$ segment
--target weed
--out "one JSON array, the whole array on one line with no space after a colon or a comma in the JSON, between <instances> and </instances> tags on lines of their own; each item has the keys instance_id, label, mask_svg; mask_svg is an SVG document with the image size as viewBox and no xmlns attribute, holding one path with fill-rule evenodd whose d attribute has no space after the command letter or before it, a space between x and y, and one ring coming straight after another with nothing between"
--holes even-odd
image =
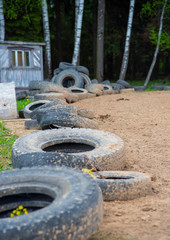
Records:
<instances>
[{"instance_id":1,"label":"weed","mask_svg":"<svg viewBox=\"0 0 170 240\"><path fill-rule=\"evenodd\" d=\"M12 148L13 144L17 138L17 136L16 135L12 135L12 132L10 130L6 129L5 124L3 121L0 121L0 171L9 170L12 168L11 153Z\"/></svg>"}]
</instances>

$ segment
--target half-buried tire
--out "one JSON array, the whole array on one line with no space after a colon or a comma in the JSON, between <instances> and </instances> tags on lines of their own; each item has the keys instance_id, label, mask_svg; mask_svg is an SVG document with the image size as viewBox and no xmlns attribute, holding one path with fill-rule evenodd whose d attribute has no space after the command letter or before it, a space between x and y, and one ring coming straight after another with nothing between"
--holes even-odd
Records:
<instances>
[{"instance_id":1,"label":"half-buried tire","mask_svg":"<svg viewBox=\"0 0 170 240\"><path fill-rule=\"evenodd\" d=\"M12 150L12 161L13 167L22 167L38 165L44 165L49 164L53 165L60 164L69 161L71 162L64 165L68 166L70 164L71 167L83 168L87 166L91 163L97 169L102 171L105 170L119 170L124 168L124 143L122 139L112 133L92 129L64 128L54 129L50 130L40 131L33 132L29 134L19 138L14 142ZM41 153L41 157L39 160L33 155L36 153ZM45 158L47 156L49 160L51 156L53 161L49 161L43 160L41 163L41 158ZM24 161L24 157L22 158L23 154L30 154L29 158L27 157ZM47 155L53 152L53 155ZM21 163L20 161L21 157L22 159ZM60 158L59 153L61 156Z\"/></svg>"},{"instance_id":2,"label":"half-buried tire","mask_svg":"<svg viewBox=\"0 0 170 240\"><path fill-rule=\"evenodd\" d=\"M91 177L84 174L78 170L62 167L39 167L35 168L26 168L1 172L0 175L0 199L1 203L0 214L0 232L1 240L20 240L41 239L45 240L54 239L58 239L62 240L69 239L75 240L80 239L88 239L98 229L100 224L102 221L103 212L102 199L102 194L96 182ZM10 213L21 205L28 210L28 214L18 216L10 217Z\"/></svg>"},{"instance_id":3,"label":"half-buried tire","mask_svg":"<svg viewBox=\"0 0 170 240\"><path fill-rule=\"evenodd\" d=\"M131 200L136 198L143 197L151 193L152 192L151 183L151 179L149 175L143 173L126 171L99 171L100 176L104 178L100 178L95 172L94 174L96 177L96 181L100 187L102 191L103 196L103 200L108 201L121 200L125 201L126 200Z\"/></svg>"}]
</instances>

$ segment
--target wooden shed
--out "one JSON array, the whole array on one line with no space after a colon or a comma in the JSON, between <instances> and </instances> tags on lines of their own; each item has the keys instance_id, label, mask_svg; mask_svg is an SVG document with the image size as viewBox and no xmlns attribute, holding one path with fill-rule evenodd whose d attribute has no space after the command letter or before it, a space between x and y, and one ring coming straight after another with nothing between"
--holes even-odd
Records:
<instances>
[{"instance_id":1,"label":"wooden shed","mask_svg":"<svg viewBox=\"0 0 170 240\"><path fill-rule=\"evenodd\" d=\"M44 43L22 42L18 41L0 41L0 83L3 83L14 82L16 88L26 88L29 86L29 82L33 80L43 80L44 77L43 72L43 46L46 44Z\"/></svg>"}]
</instances>

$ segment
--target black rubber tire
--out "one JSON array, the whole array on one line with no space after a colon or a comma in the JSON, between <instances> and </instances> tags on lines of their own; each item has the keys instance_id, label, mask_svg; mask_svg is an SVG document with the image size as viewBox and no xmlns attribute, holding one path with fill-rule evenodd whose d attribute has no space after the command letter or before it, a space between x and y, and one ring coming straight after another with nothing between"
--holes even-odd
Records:
<instances>
[{"instance_id":1,"label":"black rubber tire","mask_svg":"<svg viewBox=\"0 0 170 240\"><path fill-rule=\"evenodd\" d=\"M170 86L164 86L164 90L170 90Z\"/></svg>"},{"instance_id":2,"label":"black rubber tire","mask_svg":"<svg viewBox=\"0 0 170 240\"><path fill-rule=\"evenodd\" d=\"M52 82L60 86L68 88L69 87L74 87L72 86L82 88L84 83L83 79L80 73L73 69L67 69L60 72L60 73L52 78Z\"/></svg>"},{"instance_id":3,"label":"black rubber tire","mask_svg":"<svg viewBox=\"0 0 170 240\"><path fill-rule=\"evenodd\" d=\"M49 83L49 81L43 81L33 80L29 82L29 90L40 90L42 86L50 84Z\"/></svg>"},{"instance_id":4,"label":"black rubber tire","mask_svg":"<svg viewBox=\"0 0 170 240\"><path fill-rule=\"evenodd\" d=\"M164 90L164 85L151 85L151 89L162 90Z\"/></svg>"},{"instance_id":5,"label":"black rubber tire","mask_svg":"<svg viewBox=\"0 0 170 240\"><path fill-rule=\"evenodd\" d=\"M51 93L43 93L37 94L34 96L34 100L36 101L47 100L51 101L49 100L53 99L60 99L64 101L65 99L65 97L63 93L49 92Z\"/></svg>"},{"instance_id":6,"label":"black rubber tire","mask_svg":"<svg viewBox=\"0 0 170 240\"><path fill-rule=\"evenodd\" d=\"M71 90L72 93L78 96L79 101L80 100L84 99L88 97L88 91L85 89L84 88L70 87L69 90Z\"/></svg>"},{"instance_id":7,"label":"black rubber tire","mask_svg":"<svg viewBox=\"0 0 170 240\"><path fill-rule=\"evenodd\" d=\"M60 68L56 68L55 70L54 68L53 75L56 75L60 73L61 71L61 69Z\"/></svg>"},{"instance_id":8,"label":"black rubber tire","mask_svg":"<svg viewBox=\"0 0 170 240\"><path fill-rule=\"evenodd\" d=\"M122 200L120 201L131 200L137 198L147 196L145 195L151 194L152 190L151 185L151 179L149 175L143 173L126 171L98 171L101 176L107 178L105 179L100 179L96 173L93 174L98 178L95 179L102 191L103 196L103 200L107 201Z\"/></svg>"},{"instance_id":9,"label":"black rubber tire","mask_svg":"<svg viewBox=\"0 0 170 240\"><path fill-rule=\"evenodd\" d=\"M70 106L72 105L68 106L59 105L55 105L50 107L40 109L36 111L36 112L31 115L32 117L32 118L36 119L39 124L41 120L41 119L43 116L44 115L50 112L55 112L55 111L59 112L63 111L61 112L67 112L75 114L77 114L77 110L75 106Z\"/></svg>"},{"instance_id":10,"label":"black rubber tire","mask_svg":"<svg viewBox=\"0 0 170 240\"><path fill-rule=\"evenodd\" d=\"M84 82L83 87L84 89L85 87L85 85L90 84L91 84L91 81L88 75L84 74L85 73L80 73L82 77Z\"/></svg>"},{"instance_id":11,"label":"black rubber tire","mask_svg":"<svg viewBox=\"0 0 170 240\"><path fill-rule=\"evenodd\" d=\"M37 120L26 120L24 124L26 129L32 129L35 130L33 129L40 130L41 130L39 123L38 124Z\"/></svg>"},{"instance_id":12,"label":"black rubber tire","mask_svg":"<svg viewBox=\"0 0 170 240\"><path fill-rule=\"evenodd\" d=\"M19 111L19 118L26 118L24 116L23 109Z\"/></svg>"},{"instance_id":13,"label":"black rubber tire","mask_svg":"<svg viewBox=\"0 0 170 240\"><path fill-rule=\"evenodd\" d=\"M83 66L76 66L76 69L77 71L86 75L89 76L89 72L88 68L87 68Z\"/></svg>"},{"instance_id":14,"label":"black rubber tire","mask_svg":"<svg viewBox=\"0 0 170 240\"><path fill-rule=\"evenodd\" d=\"M36 101L29 104L25 106L23 110L24 116L26 118L31 118L31 115L32 111L47 103L49 103L49 101L47 100L39 100L41 101Z\"/></svg>"},{"instance_id":15,"label":"black rubber tire","mask_svg":"<svg viewBox=\"0 0 170 240\"><path fill-rule=\"evenodd\" d=\"M103 83L104 89L103 90L103 94L106 95L113 94L113 90L111 86L109 85L104 85Z\"/></svg>"},{"instance_id":16,"label":"black rubber tire","mask_svg":"<svg viewBox=\"0 0 170 240\"><path fill-rule=\"evenodd\" d=\"M136 90L134 91L141 92L145 91L146 87L142 86L134 86L133 88Z\"/></svg>"},{"instance_id":17,"label":"black rubber tire","mask_svg":"<svg viewBox=\"0 0 170 240\"><path fill-rule=\"evenodd\" d=\"M96 79L92 79L91 82L93 84L99 84L98 80Z\"/></svg>"},{"instance_id":18,"label":"black rubber tire","mask_svg":"<svg viewBox=\"0 0 170 240\"><path fill-rule=\"evenodd\" d=\"M131 88L131 86L127 81L123 80L117 80L116 84L117 83L121 85L125 88Z\"/></svg>"},{"instance_id":19,"label":"black rubber tire","mask_svg":"<svg viewBox=\"0 0 170 240\"><path fill-rule=\"evenodd\" d=\"M60 62L59 65L59 69L63 70L68 69L76 69L76 66L71 63L65 62Z\"/></svg>"},{"instance_id":20,"label":"black rubber tire","mask_svg":"<svg viewBox=\"0 0 170 240\"><path fill-rule=\"evenodd\" d=\"M107 85L111 86L110 80L105 80L100 83L100 84Z\"/></svg>"},{"instance_id":21,"label":"black rubber tire","mask_svg":"<svg viewBox=\"0 0 170 240\"><path fill-rule=\"evenodd\" d=\"M61 240L72 239L70 240L85 239L89 239L98 229L102 221L103 215L103 204L101 191L95 181L91 177L79 170L62 167L38 167L34 168L29 168L17 169L9 171L0 172L0 196L1 200L0 219L0 232L1 240L28 240L32 239L43 240L57 239ZM29 214L15 217L5 217L9 215L4 211L13 212L11 211L21 205L27 208ZM37 210L31 211L34 207L39 209Z\"/></svg>"},{"instance_id":22,"label":"black rubber tire","mask_svg":"<svg viewBox=\"0 0 170 240\"><path fill-rule=\"evenodd\" d=\"M85 128L98 129L98 124L94 121L87 118L82 117L72 113L59 111L54 111L56 112L50 112L43 115L40 120L40 126L42 130L57 128L65 127L78 128Z\"/></svg>"},{"instance_id":23,"label":"black rubber tire","mask_svg":"<svg viewBox=\"0 0 170 240\"><path fill-rule=\"evenodd\" d=\"M16 91L16 100L18 100L25 99L27 96L29 92L29 91L22 90L20 91Z\"/></svg>"},{"instance_id":24,"label":"black rubber tire","mask_svg":"<svg viewBox=\"0 0 170 240\"><path fill-rule=\"evenodd\" d=\"M124 159L124 143L122 139L112 133L96 130L90 129L66 128L60 128L62 129L57 129L41 131L33 132L29 134L19 138L14 142L12 149L12 160L13 166L18 166L22 167L18 160L23 154L34 153L38 152L41 153L49 153L50 149L55 155L55 148L65 145L71 144L74 146L78 147L83 145L88 150L84 150L80 152L77 151L69 153L67 151L67 154L74 156L74 159L80 159L80 168L85 166L89 161L99 170L118 170L123 169L125 164ZM61 151L57 151L63 153L67 150L63 150Z\"/></svg>"}]
</instances>

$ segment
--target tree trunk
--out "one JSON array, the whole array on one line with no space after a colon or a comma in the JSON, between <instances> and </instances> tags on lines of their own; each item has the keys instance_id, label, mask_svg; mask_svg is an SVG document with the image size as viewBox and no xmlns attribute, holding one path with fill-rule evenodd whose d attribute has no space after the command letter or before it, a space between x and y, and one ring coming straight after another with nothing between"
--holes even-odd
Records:
<instances>
[{"instance_id":1,"label":"tree trunk","mask_svg":"<svg viewBox=\"0 0 170 240\"><path fill-rule=\"evenodd\" d=\"M3 11L3 0L0 0L0 40L4 41L5 37L5 23Z\"/></svg>"},{"instance_id":2,"label":"tree trunk","mask_svg":"<svg viewBox=\"0 0 170 240\"><path fill-rule=\"evenodd\" d=\"M93 0L93 10L92 8L93 14L93 21L92 25L93 33L93 74L95 77L96 73L96 47L97 31L97 0Z\"/></svg>"},{"instance_id":3,"label":"tree trunk","mask_svg":"<svg viewBox=\"0 0 170 240\"><path fill-rule=\"evenodd\" d=\"M72 64L77 65L79 60L80 46L81 32L82 26L82 22L84 6L84 0L80 0L78 1L76 1L75 6L75 38L74 49L72 61ZM79 2L79 4L77 3Z\"/></svg>"},{"instance_id":4,"label":"tree trunk","mask_svg":"<svg viewBox=\"0 0 170 240\"><path fill-rule=\"evenodd\" d=\"M146 88L149 82L151 75L153 71L153 69L155 65L157 58L157 54L158 56L160 42L162 30L163 24L163 20L165 9L167 2L167 0L165 0L162 10L160 21L159 33L158 34L158 40L157 44L153 58L152 63L148 72L148 74L145 81L144 86Z\"/></svg>"},{"instance_id":5,"label":"tree trunk","mask_svg":"<svg viewBox=\"0 0 170 240\"><path fill-rule=\"evenodd\" d=\"M130 48L131 28L132 30L133 17L135 4L135 0L130 0L129 14L127 28L125 44L124 52L121 68L120 72L119 79L124 80L125 78L128 64Z\"/></svg>"},{"instance_id":6,"label":"tree trunk","mask_svg":"<svg viewBox=\"0 0 170 240\"><path fill-rule=\"evenodd\" d=\"M46 42L45 51L45 77L48 77L50 80L52 76L51 59L51 51L50 34L49 26L48 9L46 0L42 0L42 8L43 22L44 38L45 44Z\"/></svg>"},{"instance_id":7,"label":"tree trunk","mask_svg":"<svg viewBox=\"0 0 170 240\"><path fill-rule=\"evenodd\" d=\"M104 58L104 26L105 8L105 0L98 0L98 9L97 26L97 54L96 61L97 59L96 66L96 79L100 82L104 81L103 80Z\"/></svg>"},{"instance_id":8,"label":"tree trunk","mask_svg":"<svg viewBox=\"0 0 170 240\"><path fill-rule=\"evenodd\" d=\"M57 50L57 54L56 58L58 61L59 63L62 59L62 48L61 33L62 26L61 25L61 13L60 15L61 7L61 0L56 0L55 3L56 20L56 40L57 38L56 43L57 41L56 45L57 44L56 48Z\"/></svg>"}]
</instances>

